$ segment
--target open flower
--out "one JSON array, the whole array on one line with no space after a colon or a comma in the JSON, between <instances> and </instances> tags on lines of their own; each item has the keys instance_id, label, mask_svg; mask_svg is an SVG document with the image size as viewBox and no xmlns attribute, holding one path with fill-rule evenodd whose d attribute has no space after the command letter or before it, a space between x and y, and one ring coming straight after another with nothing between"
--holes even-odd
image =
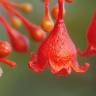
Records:
<instances>
[{"instance_id":1,"label":"open flower","mask_svg":"<svg viewBox=\"0 0 96 96\"><path fill-rule=\"evenodd\" d=\"M79 49L78 52L81 56L86 57L94 56L95 55L96 57L96 11L93 17L92 21L89 27L87 34L87 49L83 52L82 53Z\"/></svg>"},{"instance_id":2,"label":"open flower","mask_svg":"<svg viewBox=\"0 0 96 96\"><path fill-rule=\"evenodd\" d=\"M48 38L42 43L38 51L37 55L33 53L28 65L30 69L31 70L35 72L39 72L38 73L43 71L48 67L50 67L52 73L57 75L60 76L65 76L71 74L72 69L73 70L79 73L84 73L88 70L89 66L89 64L87 63L83 66L82 67L78 64L77 57L77 53L76 48L74 44L69 35L63 20L63 6L64 0L58 0L59 6L59 15L57 21L53 30L50 34Z\"/></svg>"}]
</instances>

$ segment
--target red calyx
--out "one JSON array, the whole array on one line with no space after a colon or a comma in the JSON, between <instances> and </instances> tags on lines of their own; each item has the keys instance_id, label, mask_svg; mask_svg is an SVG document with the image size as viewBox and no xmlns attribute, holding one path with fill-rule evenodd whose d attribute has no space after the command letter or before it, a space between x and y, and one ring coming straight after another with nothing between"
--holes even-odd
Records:
<instances>
[{"instance_id":1,"label":"red calyx","mask_svg":"<svg viewBox=\"0 0 96 96\"><path fill-rule=\"evenodd\" d=\"M84 73L88 70L89 66L89 64L87 63L83 66L82 67L78 64L77 59L77 53L76 48L74 44L69 35L63 20L63 6L64 0L58 0L59 6L59 15L56 23L54 28L47 39L42 43L38 51L37 55L33 54L32 55L31 60L30 60L28 65L30 69L31 70L35 72L39 72L38 73L43 71L48 67L50 67L52 73L59 76L65 76L71 74L72 69L77 72L80 73Z\"/></svg>"}]
</instances>

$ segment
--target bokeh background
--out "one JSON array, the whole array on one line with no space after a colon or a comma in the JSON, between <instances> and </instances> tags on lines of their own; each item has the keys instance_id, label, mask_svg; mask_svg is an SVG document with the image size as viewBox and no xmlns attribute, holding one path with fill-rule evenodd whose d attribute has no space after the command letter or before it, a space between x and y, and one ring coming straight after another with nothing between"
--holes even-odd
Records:
<instances>
[{"instance_id":1,"label":"bokeh background","mask_svg":"<svg viewBox=\"0 0 96 96\"><path fill-rule=\"evenodd\" d=\"M67 77L58 77L51 74L49 70L47 70L43 73L42 74L38 74L34 73L29 70L28 71L27 65L28 61L30 58L29 54L21 54L16 52L12 52L14 53L10 56L8 58L13 60L17 62L17 67L16 69L12 69L0 63L0 65L3 69L4 70L4 74L0 79L0 96L96 96L96 57L87 58L87 59L79 57L78 58L80 65L82 65L86 62L90 62L91 66L89 70L86 74L82 75L78 74L74 72L69 76ZM75 42L76 46L83 50L86 48L86 33L92 17L94 10L96 10L96 0L74 0L74 3L72 4L65 4L66 10L66 14L64 18L65 20L66 25L69 31L69 33L74 42ZM29 19L32 22L36 24L40 24L40 22L43 16L44 7L42 2L41 1L43 0L11 0L9 1L22 2L28 2L32 4L33 6L33 10L32 14L24 14L22 11L22 15ZM4 28L0 23L0 39L7 40L8 40L8 37ZM31 44L30 50L36 52L40 44L35 42L31 39L30 40L30 46ZM10 24L10 21L7 16L6 11L5 13L1 6L0 5L0 15L3 15L8 21ZM19 30L21 32L26 35L28 35L26 30L23 25ZM52 9L53 6L56 2L56 0L51 0L51 5L50 9Z\"/></svg>"}]
</instances>

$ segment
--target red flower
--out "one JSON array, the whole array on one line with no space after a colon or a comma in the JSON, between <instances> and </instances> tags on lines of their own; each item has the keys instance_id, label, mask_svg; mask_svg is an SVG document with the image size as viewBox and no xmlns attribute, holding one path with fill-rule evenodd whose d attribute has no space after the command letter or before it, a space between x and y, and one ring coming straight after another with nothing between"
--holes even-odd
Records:
<instances>
[{"instance_id":1,"label":"red flower","mask_svg":"<svg viewBox=\"0 0 96 96\"><path fill-rule=\"evenodd\" d=\"M93 17L92 21L89 27L87 34L87 49L83 52L82 53L79 49L78 52L81 56L87 57L96 55L96 11Z\"/></svg>"},{"instance_id":2,"label":"red flower","mask_svg":"<svg viewBox=\"0 0 96 96\"><path fill-rule=\"evenodd\" d=\"M7 32L11 42L13 48L18 52L28 52L29 48L29 43L28 38L20 33L16 30L11 27L5 20L2 16L0 16L0 20L1 22L4 26Z\"/></svg>"},{"instance_id":3,"label":"red flower","mask_svg":"<svg viewBox=\"0 0 96 96\"><path fill-rule=\"evenodd\" d=\"M32 56L31 60L30 60L28 65L31 70L35 72L42 72L45 68L49 67L51 68L51 72L54 74L61 76L63 76L67 75L71 73L72 69L77 72L81 73L85 73L88 69L89 68L89 64L87 62L84 66L80 67L77 61L77 53L76 48L74 44L69 36L68 32L67 31L66 27L64 23L62 13L63 15L63 6L64 0L58 0L59 6L59 15L55 26L53 30L47 39L43 42L38 51L38 52L37 56L36 54L32 54Z\"/></svg>"}]
</instances>

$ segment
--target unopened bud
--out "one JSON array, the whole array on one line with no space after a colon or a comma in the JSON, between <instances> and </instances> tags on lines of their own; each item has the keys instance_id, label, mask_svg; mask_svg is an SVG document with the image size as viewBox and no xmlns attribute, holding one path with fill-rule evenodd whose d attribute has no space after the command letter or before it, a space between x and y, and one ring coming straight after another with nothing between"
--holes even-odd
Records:
<instances>
[{"instance_id":1,"label":"unopened bud","mask_svg":"<svg viewBox=\"0 0 96 96\"><path fill-rule=\"evenodd\" d=\"M13 27L17 29L21 27L22 26L22 22L19 18L15 17L14 16L11 20L12 24Z\"/></svg>"},{"instance_id":2,"label":"unopened bud","mask_svg":"<svg viewBox=\"0 0 96 96\"><path fill-rule=\"evenodd\" d=\"M23 11L27 12L28 13L32 12L32 5L28 3L24 3L26 4L22 4L22 7Z\"/></svg>"},{"instance_id":3,"label":"unopened bud","mask_svg":"<svg viewBox=\"0 0 96 96\"><path fill-rule=\"evenodd\" d=\"M0 58L6 57L7 56L11 54L12 52L12 48L10 44L11 43L9 43L6 41L0 40Z\"/></svg>"},{"instance_id":4,"label":"unopened bud","mask_svg":"<svg viewBox=\"0 0 96 96\"><path fill-rule=\"evenodd\" d=\"M44 18L42 22L41 21L41 26L44 31L47 32L51 32L54 26L54 24L51 18Z\"/></svg>"}]
</instances>

